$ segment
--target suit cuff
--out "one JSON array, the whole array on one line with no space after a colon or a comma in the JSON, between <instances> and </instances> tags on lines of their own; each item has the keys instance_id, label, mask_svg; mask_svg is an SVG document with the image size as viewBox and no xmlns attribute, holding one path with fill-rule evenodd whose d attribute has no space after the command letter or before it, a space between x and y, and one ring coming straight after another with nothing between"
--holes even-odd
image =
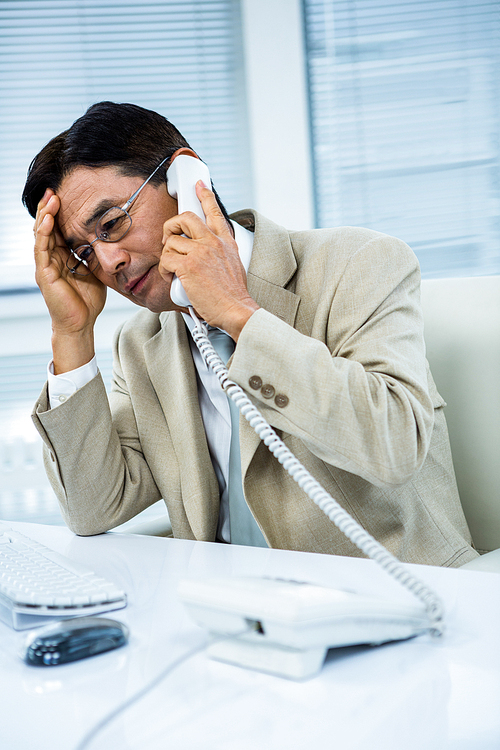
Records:
<instances>
[{"instance_id":1,"label":"suit cuff","mask_svg":"<svg viewBox=\"0 0 500 750\"><path fill-rule=\"evenodd\" d=\"M53 370L53 362L49 362L47 375L50 409L55 408L68 400L70 396L89 382L97 375L98 371L96 356L90 362L74 370L58 375L54 375Z\"/></svg>"}]
</instances>

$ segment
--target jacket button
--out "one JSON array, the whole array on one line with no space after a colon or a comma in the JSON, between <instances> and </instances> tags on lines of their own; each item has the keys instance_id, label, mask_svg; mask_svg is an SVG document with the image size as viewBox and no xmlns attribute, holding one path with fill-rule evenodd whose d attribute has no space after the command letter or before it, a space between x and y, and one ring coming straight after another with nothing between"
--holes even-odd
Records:
<instances>
[{"instance_id":1,"label":"jacket button","mask_svg":"<svg viewBox=\"0 0 500 750\"><path fill-rule=\"evenodd\" d=\"M282 394L277 394L275 398L275 403L277 407L283 408L287 406L289 402L289 398L286 395Z\"/></svg>"},{"instance_id":2,"label":"jacket button","mask_svg":"<svg viewBox=\"0 0 500 750\"><path fill-rule=\"evenodd\" d=\"M262 386L262 379L258 376L251 376L249 380L249 384L251 388L255 390L259 390Z\"/></svg>"},{"instance_id":3,"label":"jacket button","mask_svg":"<svg viewBox=\"0 0 500 750\"><path fill-rule=\"evenodd\" d=\"M266 384L262 386L261 391L263 398L269 399L273 397L275 393L275 388L270 384Z\"/></svg>"}]
</instances>

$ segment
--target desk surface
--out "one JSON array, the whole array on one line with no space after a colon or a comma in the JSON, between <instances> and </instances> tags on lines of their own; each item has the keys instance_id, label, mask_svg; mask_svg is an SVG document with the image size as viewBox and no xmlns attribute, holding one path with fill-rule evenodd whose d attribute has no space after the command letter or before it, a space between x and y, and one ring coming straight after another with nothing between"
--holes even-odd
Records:
<instances>
[{"instance_id":1,"label":"desk surface","mask_svg":"<svg viewBox=\"0 0 500 750\"><path fill-rule=\"evenodd\" d=\"M151 693L121 715L88 746L93 750L163 750L167 747L182 750L251 750L361 749L380 750L497 750L500 746L500 579L497 574L412 566L415 573L433 587L443 599L447 614L447 633L440 641L425 636L376 648L358 647L329 652L321 675L306 682L298 683L210 660L201 651L173 671ZM0 623L0 746L4 750L73 750L98 721L156 677L169 664L207 640L205 632L193 624L175 593L179 578L229 574L282 576L357 590L406 593L371 561L313 554L117 534L80 539L64 528L13 523L14 527L74 559L85 562L128 592L129 607L109 615L128 623L132 637L127 647L73 664L50 668L36 668L25 665L16 654L25 636Z\"/></svg>"}]
</instances>

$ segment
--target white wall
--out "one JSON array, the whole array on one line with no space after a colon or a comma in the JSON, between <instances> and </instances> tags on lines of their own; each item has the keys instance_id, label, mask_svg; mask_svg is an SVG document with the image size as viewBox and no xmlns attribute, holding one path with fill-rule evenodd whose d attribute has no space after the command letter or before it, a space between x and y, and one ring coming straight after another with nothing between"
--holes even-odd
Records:
<instances>
[{"instance_id":1,"label":"white wall","mask_svg":"<svg viewBox=\"0 0 500 750\"><path fill-rule=\"evenodd\" d=\"M245 48L246 80L254 196L254 208L278 223L292 229L306 229L314 226L311 150L309 127L302 9L300 0L242 0L243 33Z\"/></svg>"}]
</instances>

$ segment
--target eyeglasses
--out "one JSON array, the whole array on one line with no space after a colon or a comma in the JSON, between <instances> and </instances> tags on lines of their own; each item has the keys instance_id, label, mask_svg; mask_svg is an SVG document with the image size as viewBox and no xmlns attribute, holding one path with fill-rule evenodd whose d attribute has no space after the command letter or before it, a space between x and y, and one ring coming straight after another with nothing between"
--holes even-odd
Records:
<instances>
[{"instance_id":1,"label":"eyeglasses","mask_svg":"<svg viewBox=\"0 0 500 750\"><path fill-rule=\"evenodd\" d=\"M112 207L102 214L95 226L95 233L96 237L92 242L79 246L75 249L69 248L70 255L66 263L68 270L73 274L80 276L86 276L95 271L99 265L99 261L93 247L96 241L111 242L116 242L122 239L131 228L132 220L128 210L143 189L161 167L171 157L167 157L159 164L151 174L122 207Z\"/></svg>"}]
</instances>

